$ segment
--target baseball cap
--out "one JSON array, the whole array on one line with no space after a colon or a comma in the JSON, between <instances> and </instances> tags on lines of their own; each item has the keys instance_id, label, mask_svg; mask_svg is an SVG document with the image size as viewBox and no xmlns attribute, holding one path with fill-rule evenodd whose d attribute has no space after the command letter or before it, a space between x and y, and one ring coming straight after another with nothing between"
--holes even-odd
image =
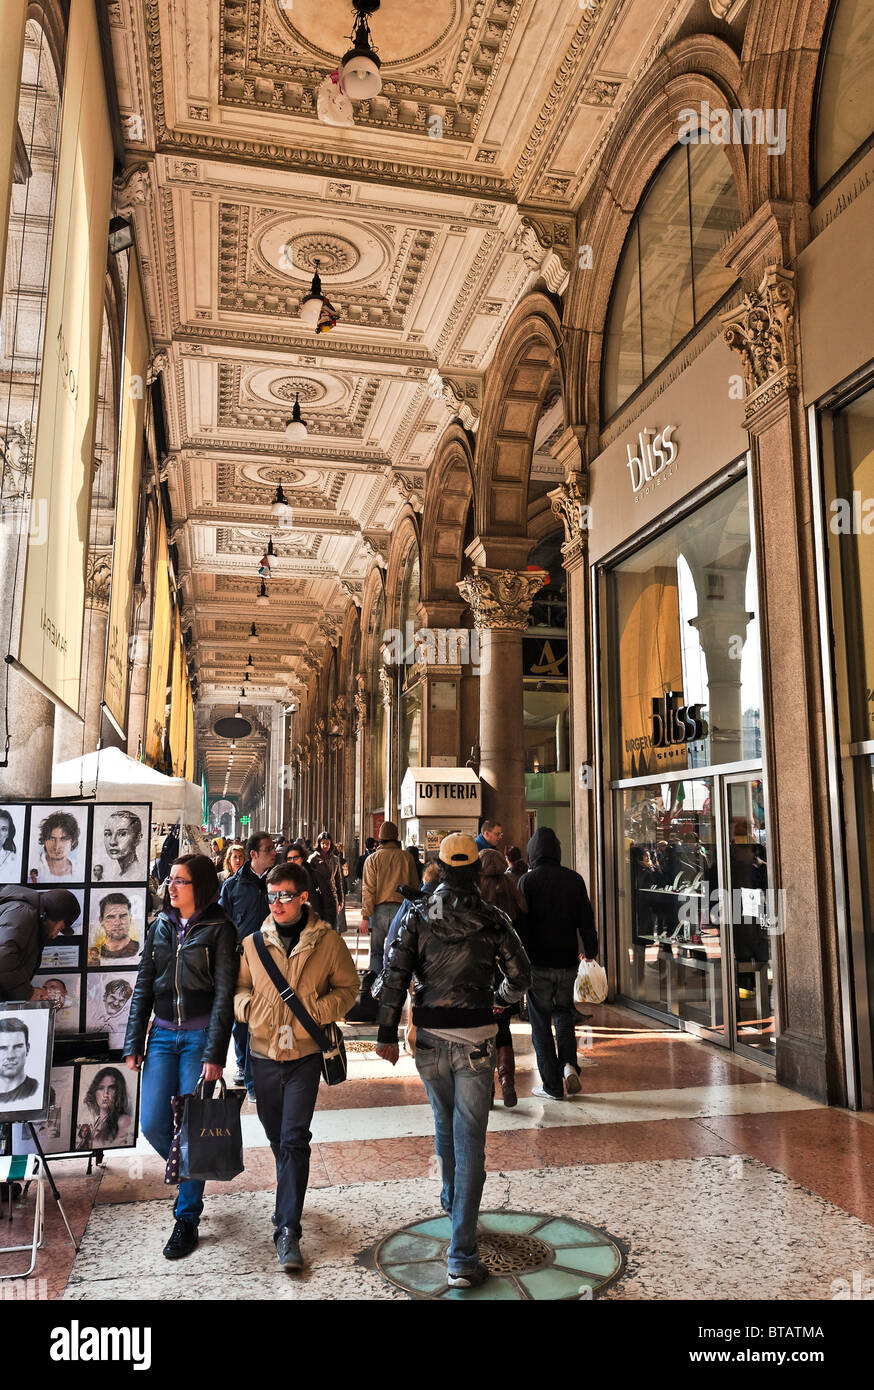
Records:
<instances>
[{"instance_id":1,"label":"baseball cap","mask_svg":"<svg viewBox=\"0 0 874 1390\"><path fill-rule=\"evenodd\" d=\"M479 863L479 852L473 837L467 834L459 833L454 833L447 836L441 841L438 852L440 862L451 867L457 867Z\"/></svg>"}]
</instances>

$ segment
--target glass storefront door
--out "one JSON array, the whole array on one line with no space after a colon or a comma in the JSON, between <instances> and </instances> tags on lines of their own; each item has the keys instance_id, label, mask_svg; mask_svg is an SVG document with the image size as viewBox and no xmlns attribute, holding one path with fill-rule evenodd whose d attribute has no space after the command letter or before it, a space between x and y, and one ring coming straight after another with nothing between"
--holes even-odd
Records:
<instances>
[{"instance_id":1,"label":"glass storefront door","mask_svg":"<svg viewBox=\"0 0 874 1390\"><path fill-rule=\"evenodd\" d=\"M729 484L683 518L625 554L603 572L603 747L613 827L606 844L606 911L613 914L617 955L616 978L620 994L638 1006L723 1045L769 1060L775 1052L773 948L780 921L769 892L764 784L761 762L761 672L757 592L747 478Z\"/></svg>"},{"instance_id":2,"label":"glass storefront door","mask_svg":"<svg viewBox=\"0 0 874 1390\"><path fill-rule=\"evenodd\" d=\"M744 775L725 779L725 841L727 861L726 894L721 905L722 917L730 925L732 966L733 1024L735 1042L769 1055L775 1052L773 945L783 919L769 881L769 875L763 782L761 776Z\"/></svg>"}]
</instances>

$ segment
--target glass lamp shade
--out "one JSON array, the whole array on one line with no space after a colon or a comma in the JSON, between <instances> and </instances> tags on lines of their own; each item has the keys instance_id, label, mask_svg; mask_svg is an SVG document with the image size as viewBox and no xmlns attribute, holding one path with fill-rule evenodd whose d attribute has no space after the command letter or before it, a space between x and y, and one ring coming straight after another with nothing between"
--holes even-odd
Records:
<instances>
[{"instance_id":1,"label":"glass lamp shade","mask_svg":"<svg viewBox=\"0 0 874 1390\"><path fill-rule=\"evenodd\" d=\"M306 326L315 330L318 323L323 301L321 296L309 294L302 303L300 310L300 319Z\"/></svg>"},{"instance_id":2,"label":"glass lamp shade","mask_svg":"<svg viewBox=\"0 0 874 1390\"><path fill-rule=\"evenodd\" d=\"M293 443L307 438L308 432L305 424L301 419L296 420L292 419L287 422L285 430L285 438Z\"/></svg>"},{"instance_id":3,"label":"glass lamp shade","mask_svg":"<svg viewBox=\"0 0 874 1390\"><path fill-rule=\"evenodd\" d=\"M340 68L340 80L344 94L354 101L368 100L378 95L382 85L379 69L380 63L373 50L355 47L345 55Z\"/></svg>"},{"instance_id":4,"label":"glass lamp shade","mask_svg":"<svg viewBox=\"0 0 874 1390\"><path fill-rule=\"evenodd\" d=\"M271 512L272 516L280 520L286 518L290 512L289 505L283 496L278 496L271 505Z\"/></svg>"}]
</instances>

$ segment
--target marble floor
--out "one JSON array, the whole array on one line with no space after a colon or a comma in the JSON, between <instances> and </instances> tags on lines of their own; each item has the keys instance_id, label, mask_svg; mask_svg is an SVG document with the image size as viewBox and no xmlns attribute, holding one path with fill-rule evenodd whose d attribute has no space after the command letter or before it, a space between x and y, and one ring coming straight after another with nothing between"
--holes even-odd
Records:
<instances>
[{"instance_id":1,"label":"marble floor","mask_svg":"<svg viewBox=\"0 0 874 1390\"><path fill-rule=\"evenodd\" d=\"M605 1300L829 1300L844 1281L874 1277L874 1131L869 1118L821 1106L777 1085L766 1069L619 1007L594 1009L590 1049L582 1054L581 1094L566 1102L538 1102L530 1093L538 1081L527 1026L514 1024L519 1105L506 1111L498 1100L489 1125L484 1211L542 1213L571 1218L607 1232L627 1256L620 1277L597 1294ZM246 1171L231 1183L208 1187L199 1247L187 1260L170 1264L160 1252L172 1226L171 1191L163 1183L163 1163L142 1140L135 1150L112 1154L88 1176L83 1158L52 1163L81 1251L76 1257L49 1194L45 1235L29 1297L53 1299L407 1299L410 1295L385 1280L374 1265L373 1251L393 1230L441 1215L430 1111L409 1055L393 1070L372 1054L373 1029L355 1031L347 1084L321 1091L313 1126L312 1165L302 1244L307 1268L297 1277L278 1272L271 1237L273 1160L253 1107L243 1110ZM20 1238L32 1216L30 1201L0 1222L0 1245ZM0 1256L0 1275L21 1268L20 1256ZM0 1299L10 1297L13 1284L0 1282Z\"/></svg>"}]
</instances>

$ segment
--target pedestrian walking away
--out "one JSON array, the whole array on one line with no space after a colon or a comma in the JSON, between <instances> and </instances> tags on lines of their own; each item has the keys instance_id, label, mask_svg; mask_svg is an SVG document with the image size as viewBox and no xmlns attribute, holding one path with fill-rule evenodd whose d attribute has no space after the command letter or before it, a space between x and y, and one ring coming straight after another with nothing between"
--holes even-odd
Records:
<instances>
[{"instance_id":1,"label":"pedestrian walking away","mask_svg":"<svg viewBox=\"0 0 874 1390\"><path fill-rule=\"evenodd\" d=\"M420 880L411 856L400 846L397 824L385 820L380 828L377 847L365 862L362 878L362 927L371 931L371 947L369 968L374 978L382 972L384 963L384 947L390 925L403 898L401 887L418 891Z\"/></svg>"},{"instance_id":2,"label":"pedestrian walking away","mask_svg":"<svg viewBox=\"0 0 874 1390\"><path fill-rule=\"evenodd\" d=\"M206 855L182 855L171 864L163 907L147 934L130 1009L123 1051L127 1067L143 1071L141 1095L141 1128L146 1139L164 1160L168 1159L173 1135L172 1096L191 1094L202 1075L205 1082L204 1095L211 1096L214 1082L221 1078L231 1033L238 958L235 925L218 903L219 887L215 866ZM175 1226L163 1253L168 1260L182 1258L196 1248L205 1182L189 1180L180 1183L174 1207ZM154 1020L146 1042L149 1021L154 1013Z\"/></svg>"},{"instance_id":3,"label":"pedestrian walking away","mask_svg":"<svg viewBox=\"0 0 874 1390\"><path fill-rule=\"evenodd\" d=\"M243 943L234 1010L237 1020L247 1025L259 1117L275 1158L277 1187L274 1217L274 1240L280 1267L293 1272L302 1268L301 1221L309 1174L311 1125L321 1074L321 1054L315 1041L279 996L250 936ZM272 959L310 1016L323 1027L344 1017L358 993L358 972L345 941L308 905L308 877L304 867L287 863L277 865L267 876L269 912L260 935Z\"/></svg>"},{"instance_id":4,"label":"pedestrian walking away","mask_svg":"<svg viewBox=\"0 0 874 1390\"><path fill-rule=\"evenodd\" d=\"M398 1024L411 980L415 976L412 1017L416 1032L415 1063L430 1100L435 1123L435 1145L442 1176L441 1204L451 1219L452 1234L448 1251L447 1283L450 1287L469 1288L485 1283L489 1273L478 1257L477 1222L485 1175L485 1142L495 1069L496 1008L501 1011L522 997L530 982L530 965L521 942L505 913L483 901L477 887L480 865L476 843L470 835L451 834L440 843L439 858L444 880L426 902L412 906L393 946L384 974L380 1003L377 1055L395 1066L398 1059ZM496 971L500 974L500 989L494 990Z\"/></svg>"},{"instance_id":5,"label":"pedestrian walking away","mask_svg":"<svg viewBox=\"0 0 874 1390\"><path fill-rule=\"evenodd\" d=\"M526 913L526 904L515 878L507 872L504 856L497 849L480 850L481 871L479 885L483 899L504 911L521 936L521 925ZM510 1023L511 1016L519 1012L519 1005L515 1004L498 1015L498 1031L496 1036L498 1081L501 1087L503 1103L508 1108L514 1107L518 1100L515 1085L515 1060Z\"/></svg>"},{"instance_id":6,"label":"pedestrian walking away","mask_svg":"<svg viewBox=\"0 0 874 1390\"><path fill-rule=\"evenodd\" d=\"M577 1056L573 991L581 950L586 959L595 959L599 946L592 907L584 880L579 874L561 864L561 845L553 829L542 826L527 843L527 856L531 869L518 881L528 910L522 926L522 937L532 965L532 984L527 997L534 1049L542 1084L531 1093L543 1099L561 1100L581 1091Z\"/></svg>"}]
</instances>

